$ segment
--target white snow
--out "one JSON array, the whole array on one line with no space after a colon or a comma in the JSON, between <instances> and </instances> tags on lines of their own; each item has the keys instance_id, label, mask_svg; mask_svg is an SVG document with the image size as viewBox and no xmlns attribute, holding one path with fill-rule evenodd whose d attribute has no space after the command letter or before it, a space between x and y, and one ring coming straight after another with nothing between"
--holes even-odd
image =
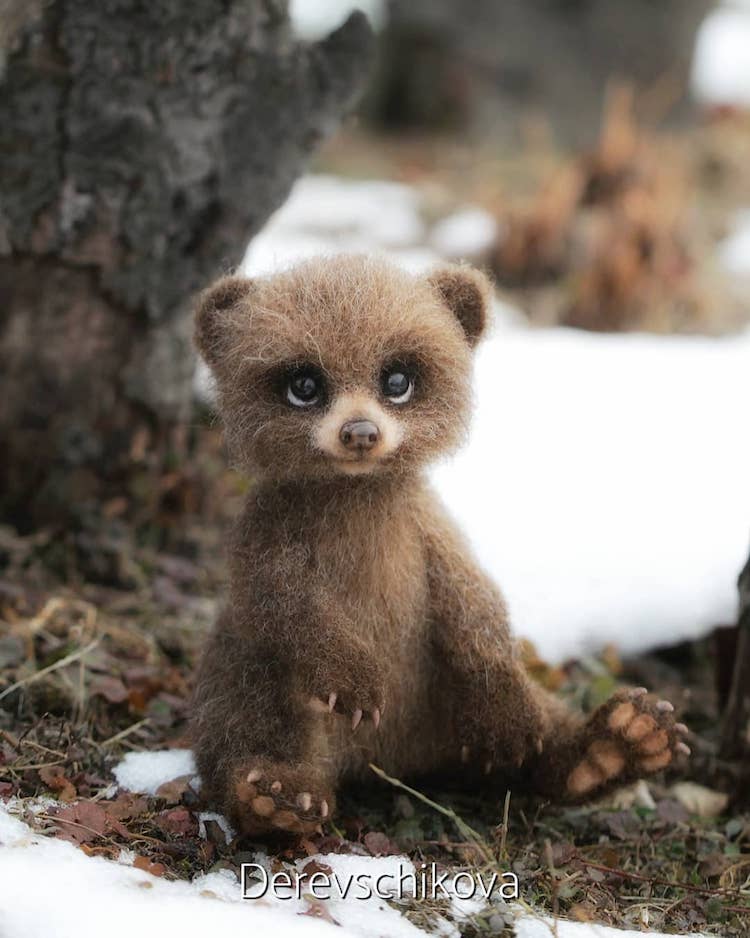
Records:
<instances>
[{"instance_id":1,"label":"white snow","mask_svg":"<svg viewBox=\"0 0 750 938\"><path fill-rule=\"evenodd\" d=\"M196 768L192 752L185 749L173 749L169 750L141 752L129 752L114 770L115 778L121 787L131 791L154 795L162 784L182 776L196 774ZM193 782L193 788L197 787Z\"/></svg>"},{"instance_id":2,"label":"white snow","mask_svg":"<svg viewBox=\"0 0 750 938\"><path fill-rule=\"evenodd\" d=\"M735 579L747 555L750 533L750 435L745 431L750 390L750 334L726 339L607 335L552 329L501 332L479 350L476 373L476 415L469 444L456 459L435 469L434 478L441 495L467 532L485 567L499 582L508 599L516 632L533 639L544 656L555 660L613 642L626 652L702 634L717 624L734 621L737 598Z\"/></svg>"},{"instance_id":3,"label":"white snow","mask_svg":"<svg viewBox=\"0 0 750 938\"><path fill-rule=\"evenodd\" d=\"M733 222L730 233L719 246L719 260L722 266L727 273L738 278L745 279L750 277L750 210L744 209L736 213Z\"/></svg>"},{"instance_id":4,"label":"white snow","mask_svg":"<svg viewBox=\"0 0 750 938\"><path fill-rule=\"evenodd\" d=\"M199 835L205 840L207 835L206 828L206 822L211 821L215 821L224 835L225 843L228 844L236 837L236 833L224 816L215 812L198 812Z\"/></svg>"},{"instance_id":5,"label":"white snow","mask_svg":"<svg viewBox=\"0 0 750 938\"><path fill-rule=\"evenodd\" d=\"M207 935L252 935L256 938L337 938L419 938L425 934L381 898L340 898L334 890L324 907L339 926L305 914L312 907L308 899L272 897L242 900L240 883L230 870L200 875L191 882L163 880L126 864L133 859L124 851L123 863L86 855L70 843L37 834L9 812L8 806L0 801L0 932L4 938L95 938L105 934L110 938L159 938L177 933L182 938L203 938ZM558 938L634 938L635 934L597 926L570 923L521 914L516 923L517 938L548 938L556 926ZM328 855L315 858L341 877L362 875L373 881L382 874L396 875L414 868L406 857L371 858L347 855ZM458 929L444 919L432 933L458 938ZM299 870L310 860L297 861Z\"/></svg>"},{"instance_id":6,"label":"white snow","mask_svg":"<svg viewBox=\"0 0 750 938\"><path fill-rule=\"evenodd\" d=\"M386 0L359 0L355 3L350 0L291 0L289 7L289 14L294 33L301 39L310 40L320 39L341 25L354 9L358 9L365 13L374 29L378 30L384 25L386 14Z\"/></svg>"},{"instance_id":7,"label":"white snow","mask_svg":"<svg viewBox=\"0 0 750 938\"><path fill-rule=\"evenodd\" d=\"M710 13L701 24L696 39L692 67L691 84L694 95L701 103L711 105L731 105L746 108L750 106L750 3L737 0L728 0Z\"/></svg>"},{"instance_id":8,"label":"white snow","mask_svg":"<svg viewBox=\"0 0 750 938\"><path fill-rule=\"evenodd\" d=\"M457 260L475 260L481 258L495 243L498 233L498 223L494 216L484 210L470 206L453 213L435 224L430 233L430 243L437 253L444 257Z\"/></svg>"},{"instance_id":9,"label":"white snow","mask_svg":"<svg viewBox=\"0 0 750 938\"><path fill-rule=\"evenodd\" d=\"M378 180L348 180L326 175L309 175L296 182L286 202L271 218L260 234L251 241L242 268L249 275L261 275L320 253L388 250L413 270L427 267L438 261L438 254L424 247L425 227L419 212L420 201L417 191L406 185Z\"/></svg>"}]
</instances>

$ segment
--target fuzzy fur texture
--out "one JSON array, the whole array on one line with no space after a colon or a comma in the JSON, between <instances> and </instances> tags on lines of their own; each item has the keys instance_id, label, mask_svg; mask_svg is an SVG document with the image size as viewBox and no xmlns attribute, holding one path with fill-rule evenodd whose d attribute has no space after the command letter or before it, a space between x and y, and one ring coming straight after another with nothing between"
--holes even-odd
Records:
<instances>
[{"instance_id":1,"label":"fuzzy fur texture","mask_svg":"<svg viewBox=\"0 0 750 938\"><path fill-rule=\"evenodd\" d=\"M248 834L311 830L335 811L336 789L344 779L368 776L370 761L397 776L453 775L471 785L486 776L504 786L516 779L555 799L581 800L668 765L683 745L669 705L637 691L621 692L586 722L532 682L516 659L503 600L433 496L421 471L430 460L455 448L464 436L470 412L471 354L486 325L491 288L483 274L465 267L447 267L421 278L369 257L318 258L266 279L224 278L202 295L196 318L196 344L215 374L221 411L232 456L256 481L230 543L229 599L206 645L195 691L193 728L198 765L208 796ZM290 394L290 382L299 373L315 376L317 397L304 407ZM394 371L411 379L408 400L389 400L384 377ZM343 431L353 420L375 429L360 446Z\"/></svg>"}]
</instances>

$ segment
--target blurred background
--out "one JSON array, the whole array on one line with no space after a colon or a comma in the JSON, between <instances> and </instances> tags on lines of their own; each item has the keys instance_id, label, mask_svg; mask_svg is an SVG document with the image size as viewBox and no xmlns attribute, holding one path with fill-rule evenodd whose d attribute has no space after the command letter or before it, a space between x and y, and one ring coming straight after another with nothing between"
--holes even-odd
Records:
<instances>
[{"instance_id":1,"label":"blurred background","mask_svg":"<svg viewBox=\"0 0 750 938\"><path fill-rule=\"evenodd\" d=\"M190 338L194 293L230 269L256 277L320 252L376 251L417 273L445 260L480 264L497 283L493 331L477 360L477 414L470 440L458 458L434 469L433 481L506 594L530 667L539 679L589 708L624 680L649 684L674 701L695 730L695 776L736 793L744 791L750 744L750 655L747 567L741 597L737 587L750 539L750 2L739 0L371 0L358 4L320 0L122 0L33 3L9 0L0 6L0 379L0 729L7 733L0 760L9 791L30 793L62 783L39 778L35 749L62 735L77 756L60 764L79 794L94 790L122 749L155 748L182 738L196 651L215 614L224 576L222 533L251 482L227 468L208 375L195 360Z\"/></svg>"}]
</instances>

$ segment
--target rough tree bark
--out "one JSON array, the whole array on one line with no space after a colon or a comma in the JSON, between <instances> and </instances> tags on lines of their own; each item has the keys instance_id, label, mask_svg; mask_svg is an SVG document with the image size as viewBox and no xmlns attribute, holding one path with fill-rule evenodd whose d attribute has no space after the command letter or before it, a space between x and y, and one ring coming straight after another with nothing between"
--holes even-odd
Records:
<instances>
[{"instance_id":1,"label":"rough tree bark","mask_svg":"<svg viewBox=\"0 0 750 938\"><path fill-rule=\"evenodd\" d=\"M744 758L750 760L750 558L739 577L739 592L740 602L734 670L729 696L725 710L723 731L722 754L728 758Z\"/></svg>"},{"instance_id":2,"label":"rough tree bark","mask_svg":"<svg viewBox=\"0 0 750 938\"><path fill-rule=\"evenodd\" d=\"M354 101L367 70L372 34L360 13L324 41L310 46L291 41L284 0L6 0L0 4L0 345L0 518L25 528L41 522L66 520L87 506L126 490L135 467L143 480L178 455L191 397L190 296L196 289L240 259L247 240L281 202L314 146Z\"/></svg>"}]
</instances>

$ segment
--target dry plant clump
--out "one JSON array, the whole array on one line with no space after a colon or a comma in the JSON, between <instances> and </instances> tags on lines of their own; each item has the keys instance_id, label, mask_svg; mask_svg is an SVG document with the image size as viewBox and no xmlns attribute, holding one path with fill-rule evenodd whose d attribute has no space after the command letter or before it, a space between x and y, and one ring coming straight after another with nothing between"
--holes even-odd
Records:
<instances>
[{"instance_id":1,"label":"dry plant clump","mask_svg":"<svg viewBox=\"0 0 750 938\"><path fill-rule=\"evenodd\" d=\"M523 304L533 321L543 324L556 323L596 331L721 332L729 328L736 311L712 268L712 240L700 222L694 196L697 168L677 142L638 127L633 116L633 94L627 87L617 87L609 95L599 141L593 151L568 160L549 177L532 202L506 211L491 262L500 285L523 291Z\"/></svg>"}]
</instances>

